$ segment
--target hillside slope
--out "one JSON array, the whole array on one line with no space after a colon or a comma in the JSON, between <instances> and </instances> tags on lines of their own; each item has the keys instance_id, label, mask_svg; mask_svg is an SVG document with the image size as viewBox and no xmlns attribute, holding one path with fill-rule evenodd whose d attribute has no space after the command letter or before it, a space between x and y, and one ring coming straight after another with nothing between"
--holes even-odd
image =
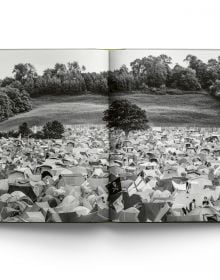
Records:
<instances>
[{"instance_id":1,"label":"hillside slope","mask_svg":"<svg viewBox=\"0 0 220 280\"><path fill-rule=\"evenodd\" d=\"M212 126L220 127L220 101L219 101L208 95L199 94L179 95L148 95L139 93L135 94L118 93L111 96L110 100L117 98L125 98L145 109L151 125L160 126ZM54 96L50 97L46 96L32 99L33 110L29 112L20 114L0 123L0 131L15 129L23 122L28 122L29 126L36 125L42 125L50 120L58 120L65 124L101 124L102 122L103 111L108 107L108 96L92 95L82 95L80 96L66 96L62 97Z\"/></svg>"}]
</instances>

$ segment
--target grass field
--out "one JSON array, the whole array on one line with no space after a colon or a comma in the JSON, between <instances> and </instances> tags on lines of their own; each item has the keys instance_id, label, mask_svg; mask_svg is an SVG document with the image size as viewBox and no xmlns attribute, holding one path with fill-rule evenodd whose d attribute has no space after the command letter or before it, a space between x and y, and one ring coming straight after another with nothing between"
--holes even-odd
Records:
<instances>
[{"instance_id":1,"label":"grass field","mask_svg":"<svg viewBox=\"0 0 220 280\"><path fill-rule=\"evenodd\" d=\"M12 129L16 129L23 122L27 122L31 126L38 125L36 126L44 125L48 121L54 120L58 120L65 124L82 124L86 123L93 124L100 124L101 122L103 112L108 106L108 96L92 95L82 95L80 96L66 96L62 97L52 96L53 97L44 96L40 98L36 98L32 99L32 103L33 109L28 112L16 115L5 121L0 123L0 131L6 131Z\"/></svg>"},{"instance_id":2,"label":"grass field","mask_svg":"<svg viewBox=\"0 0 220 280\"><path fill-rule=\"evenodd\" d=\"M122 93L121 95L119 94L113 96L112 99L119 98L127 99L136 104L147 111L147 115L151 125L160 126L196 126L205 127L209 126L216 127L220 127L220 101L206 94L199 94L177 95L145 95L140 93L138 94L126 94Z\"/></svg>"},{"instance_id":3,"label":"grass field","mask_svg":"<svg viewBox=\"0 0 220 280\"><path fill-rule=\"evenodd\" d=\"M138 93L134 94L124 93L119 93L111 96L111 100L118 98L122 98L127 99L146 110L150 125L159 126L213 126L220 127L220 101L219 101L208 95L199 94L179 95L149 95ZM76 96L50 97L46 96L39 98L32 99L33 110L29 112L17 115L1 123L0 124L0 131L15 129L23 122L26 121L30 126L37 125L42 125L50 120L59 120L65 124L98 124L102 123L103 112L108 106L108 96L92 95L86 95Z\"/></svg>"}]
</instances>

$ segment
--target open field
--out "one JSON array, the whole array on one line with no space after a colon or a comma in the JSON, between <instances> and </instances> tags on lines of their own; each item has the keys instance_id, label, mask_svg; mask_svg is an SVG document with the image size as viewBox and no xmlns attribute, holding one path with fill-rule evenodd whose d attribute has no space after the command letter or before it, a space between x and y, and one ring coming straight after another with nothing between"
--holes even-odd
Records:
<instances>
[{"instance_id":1,"label":"open field","mask_svg":"<svg viewBox=\"0 0 220 280\"><path fill-rule=\"evenodd\" d=\"M124 94L126 93L114 95L110 99L121 98L126 99L146 110L147 114L149 120L151 125L158 126L203 126L207 126L220 127L220 101L219 101L208 95L202 94L174 95L146 95L141 93L135 94Z\"/></svg>"},{"instance_id":2,"label":"open field","mask_svg":"<svg viewBox=\"0 0 220 280\"><path fill-rule=\"evenodd\" d=\"M176 95L150 95L139 93L134 94L124 93L118 93L116 94L112 94L110 99L121 98L127 99L141 107L147 111L147 115L151 125L158 126L211 126L220 127L220 101L219 101L208 95L200 94ZM17 129L18 125L25 121L31 126L36 125L42 125L48 121L53 120L59 120L65 124L101 124L102 122L103 111L108 107L108 96L93 95L70 96L65 96L61 97L55 96L50 97L45 96L32 99L33 106L33 110L29 112L17 115L5 121L0 124L0 131L3 131L13 129Z\"/></svg>"},{"instance_id":3,"label":"open field","mask_svg":"<svg viewBox=\"0 0 220 280\"><path fill-rule=\"evenodd\" d=\"M4 131L12 129L16 129L23 122L27 122L31 126L38 125L36 126L44 125L48 121L54 120L58 120L65 124L82 124L86 123L93 124L97 124L101 123L102 116L103 112L108 106L108 97L104 96L96 95L85 95L81 96L68 96L62 97L54 96L50 97L46 96L41 97L32 99L33 109L29 112L19 114L1 123L0 124L0 131Z\"/></svg>"}]
</instances>

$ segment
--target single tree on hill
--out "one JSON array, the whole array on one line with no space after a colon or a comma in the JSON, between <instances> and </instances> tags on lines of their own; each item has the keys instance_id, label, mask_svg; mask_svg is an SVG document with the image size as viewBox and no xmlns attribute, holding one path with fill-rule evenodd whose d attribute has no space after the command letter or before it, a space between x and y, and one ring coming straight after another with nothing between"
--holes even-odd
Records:
<instances>
[{"instance_id":1,"label":"single tree on hill","mask_svg":"<svg viewBox=\"0 0 220 280\"><path fill-rule=\"evenodd\" d=\"M110 130L112 128L116 129L120 129L124 131L126 136L127 137L130 131L141 130L145 130L149 128L148 124L148 120L146 114L146 112L136 105L126 100L116 100L111 103L110 108L105 111L104 110L104 115L103 119L106 123L107 121L107 126Z\"/></svg>"}]
</instances>

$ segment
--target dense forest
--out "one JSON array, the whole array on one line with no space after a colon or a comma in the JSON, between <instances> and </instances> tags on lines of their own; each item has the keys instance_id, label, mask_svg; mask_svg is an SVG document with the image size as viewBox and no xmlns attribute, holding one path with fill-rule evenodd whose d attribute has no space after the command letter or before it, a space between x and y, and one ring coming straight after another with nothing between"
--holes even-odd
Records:
<instances>
[{"instance_id":1,"label":"dense forest","mask_svg":"<svg viewBox=\"0 0 220 280\"><path fill-rule=\"evenodd\" d=\"M192 91L206 91L218 97L220 89L220 55L217 59L211 59L206 63L202 61L195 56L189 55L185 58L186 68L177 64L172 68L172 58L163 54L159 56L150 56L135 60L130 63L130 70L124 64L117 70L98 73L89 73L84 66L80 66L77 62L68 63L67 65L58 63L52 68L46 69L41 76L38 74L34 66L29 63L22 63L15 65L12 71L13 77L7 77L0 81L0 121L4 120L15 114L31 110L31 101L30 97L38 97L44 95L74 95L86 93L109 94L109 92L136 91L151 92L180 94Z\"/></svg>"}]
</instances>

